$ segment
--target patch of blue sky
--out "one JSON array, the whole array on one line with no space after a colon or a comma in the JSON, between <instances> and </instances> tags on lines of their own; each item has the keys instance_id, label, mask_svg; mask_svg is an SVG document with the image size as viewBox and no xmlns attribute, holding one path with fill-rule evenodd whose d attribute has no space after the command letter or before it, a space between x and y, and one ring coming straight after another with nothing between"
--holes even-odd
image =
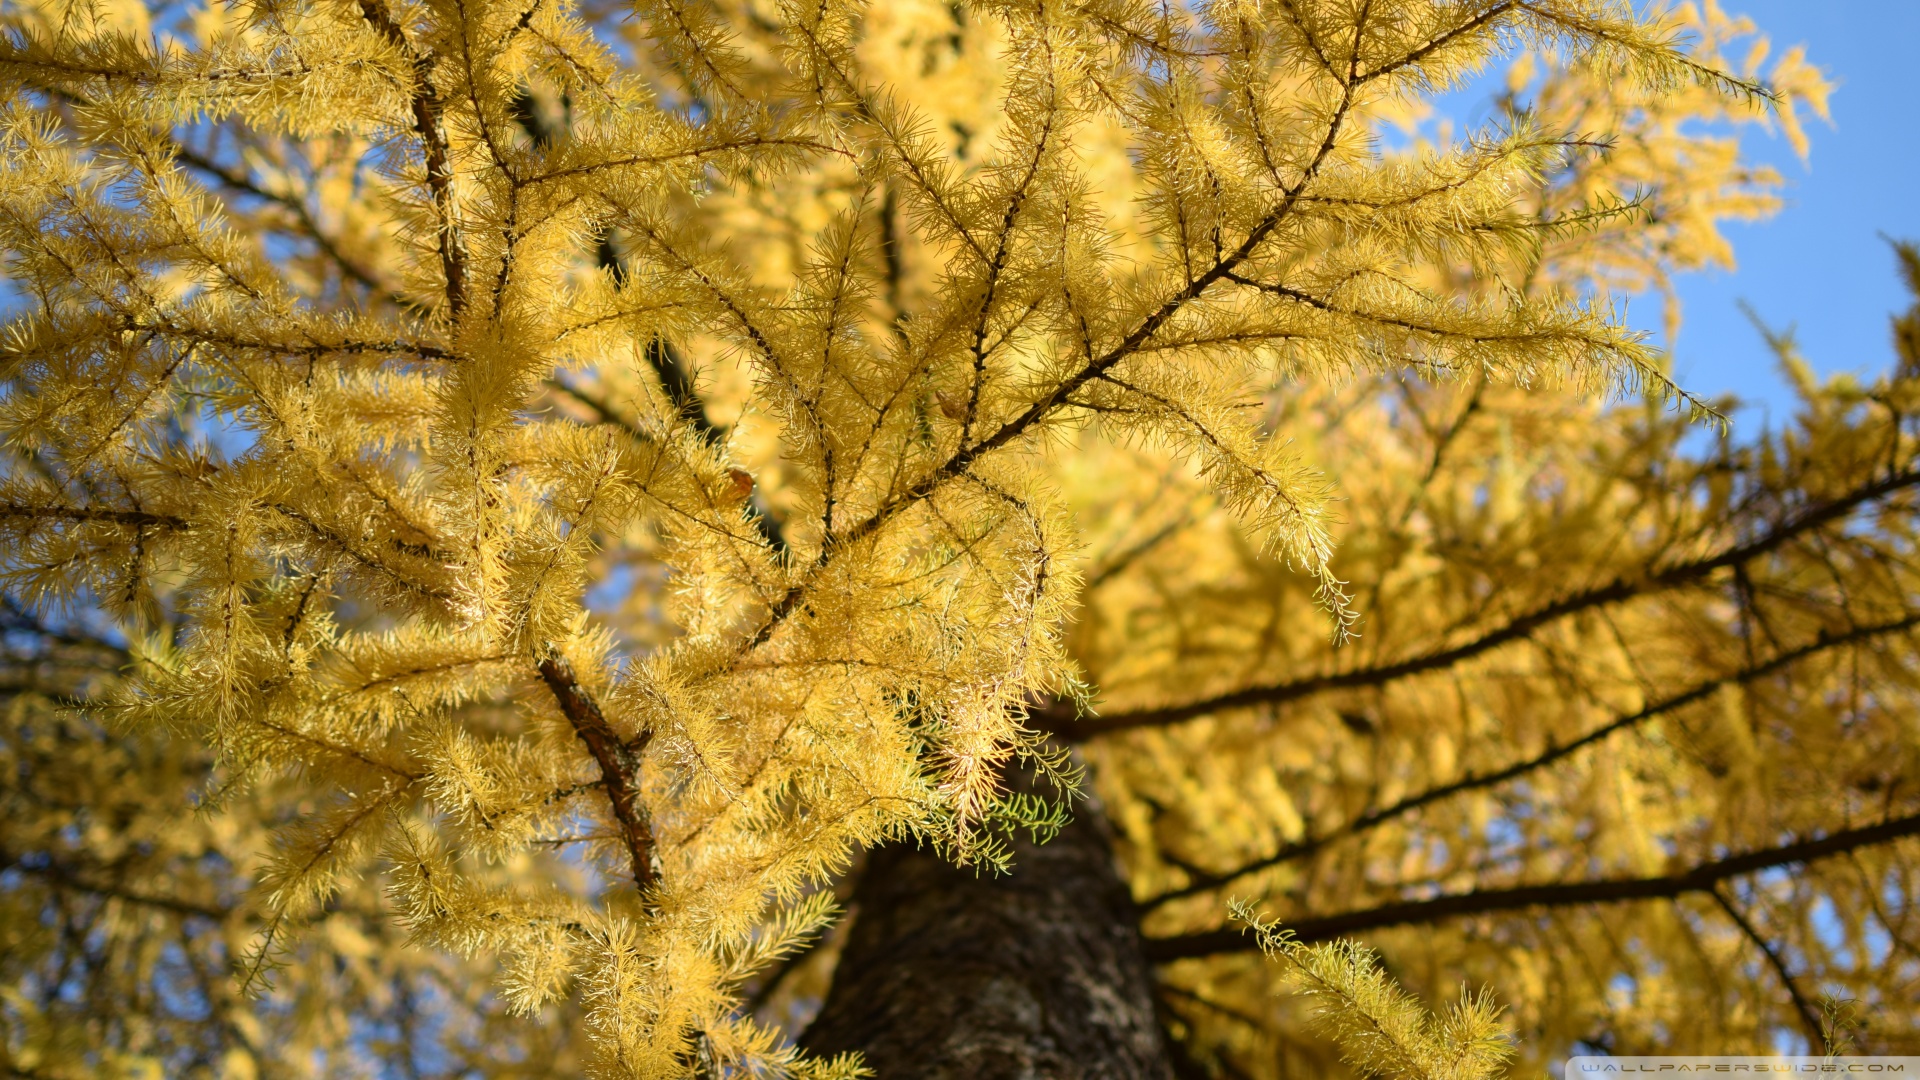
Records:
<instances>
[{"instance_id":1,"label":"patch of blue sky","mask_svg":"<svg viewBox=\"0 0 1920 1080\"><path fill-rule=\"evenodd\" d=\"M1753 125L1741 132L1742 151L1750 161L1771 165L1786 179L1785 206L1773 219L1723 226L1734 248L1737 268L1682 274L1676 283L1684 321L1675 340L1665 340L1662 302L1656 294L1623 297L1626 319L1672 353L1674 374L1686 389L1708 398L1731 394L1743 403L1734 416L1736 439L1788 420L1796 398L1746 311L1750 309L1775 330L1791 330L1816 373L1871 378L1891 367L1890 317L1908 304L1887 238L1920 240L1920 200L1913 197L1913 178L1920 173L1920 67L1911 60L1911 45L1920 38L1920 4L1907 0L1721 0L1725 11L1750 17L1771 42L1774 56L1797 45L1837 83L1830 126L1810 119L1811 155L1804 163L1778 134ZM1434 101L1435 117L1422 127L1427 134L1449 121L1457 138L1499 120L1496 98L1504 89L1504 65L1498 65ZM1385 146L1406 145L1406 135L1390 129L1381 133Z\"/></svg>"},{"instance_id":2,"label":"patch of blue sky","mask_svg":"<svg viewBox=\"0 0 1920 1080\"><path fill-rule=\"evenodd\" d=\"M617 563L610 566L603 577L588 583L583 600L588 610L600 615L610 615L616 612L631 594L638 581L639 573L634 566L624 563Z\"/></svg>"},{"instance_id":3,"label":"patch of blue sky","mask_svg":"<svg viewBox=\"0 0 1920 1080\"><path fill-rule=\"evenodd\" d=\"M1750 159L1772 165L1788 178L1787 205L1774 220L1727 225L1738 268L1685 275L1678 282L1685 322L1672 348L1676 374L1687 387L1706 393L1733 393L1748 403L1735 427L1781 423L1791 414L1793 394L1742 308L1743 302L1775 329L1791 328L1813 368L1824 376L1848 372L1867 379L1891 367L1890 316L1908 305L1886 237L1920 240L1920 201L1914 198L1913 178L1920 169L1920 66L1912 62L1912 43L1920 38L1920 5L1906 0L1726 0L1727 11L1747 15L1773 40L1776 53L1796 44L1839 85L1831 101L1833 125L1812 124L1810 160L1802 164L1784 141L1755 130L1743 134L1743 150ZM1634 309L1635 323L1658 332L1658 304L1642 304Z\"/></svg>"}]
</instances>

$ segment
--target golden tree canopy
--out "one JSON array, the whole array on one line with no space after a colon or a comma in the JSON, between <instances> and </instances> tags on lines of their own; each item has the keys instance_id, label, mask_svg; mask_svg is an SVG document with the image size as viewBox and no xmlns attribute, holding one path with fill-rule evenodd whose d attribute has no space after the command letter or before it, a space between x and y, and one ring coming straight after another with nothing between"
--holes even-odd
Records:
<instances>
[{"instance_id":1,"label":"golden tree canopy","mask_svg":"<svg viewBox=\"0 0 1920 1080\"><path fill-rule=\"evenodd\" d=\"M1778 121L1798 143L1797 106L1824 111L1825 83L1792 52L1771 63L1717 7L1650 14L1602 0L918 4L279 1L244 5L19 2L5 8L0 224L12 310L1 358L0 573L12 632L8 775L7 998L14 1066L336 1074L386 1063L497 1075L851 1074L855 1061L806 1059L780 1021L810 984L768 974L834 918L831 885L863 847L911 836L966 864L1002 866L1010 830L1056 824L1065 807L1007 791L1014 767L1078 782L1055 736L1086 741L1194 1053L1258 1072L1303 1053L1272 979L1219 938L1229 895L1290 896L1331 935L1396 924L1354 913L1565 878L1656 880L1664 868L1900 825L1912 731L1897 711L1907 640L1908 369L1876 389L1812 386L1803 429L1696 460L1682 442L1713 410L1676 388L1611 297L1728 257L1717 223L1769 212L1778 180L1689 123ZM1552 993L1554 952L1460 931L1423 941L1430 971L1491 975L1542 1047L1584 1037L1603 1014L1637 1040L1710 992L1676 963L1740 976L1761 897L1698 887L1745 936L1703 936L1682 905L1634 915L1633 933L1663 933L1660 971L1643 970L1605 914L1534 929L1580 943L1595 985ZM1381 136L1500 60L1515 62L1500 122L1462 138L1388 149ZM1879 863L1857 884L1819 878L1864 974L1893 921ZM1361 979L1365 956L1285 949L1299 970ZM1720 1011L1728 1037L1764 1040L1780 1016ZM1683 408L1601 408L1596 393L1640 389ZM1843 954L1803 919L1796 959Z\"/></svg>"}]
</instances>

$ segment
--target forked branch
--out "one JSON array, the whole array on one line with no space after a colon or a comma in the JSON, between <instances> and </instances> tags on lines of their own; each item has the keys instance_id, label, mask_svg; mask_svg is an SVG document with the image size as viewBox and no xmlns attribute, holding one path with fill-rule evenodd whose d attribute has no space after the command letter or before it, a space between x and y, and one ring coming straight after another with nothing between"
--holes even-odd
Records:
<instances>
[{"instance_id":1,"label":"forked branch","mask_svg":"<svg viewBox=\"0 0 1920 1080\"><path fill-rule=\"evenodd\" d=\"M604 787L624 845L631 856L633 879L644 897L659 879L656 852L649 812L639 797L638 788L642 756L653 732L644 730L631 742L620 740L598 704L579 682L569 662L554 654L539 661L539 672L571 726L599 767Z\"/></svg>"}]
</instances>

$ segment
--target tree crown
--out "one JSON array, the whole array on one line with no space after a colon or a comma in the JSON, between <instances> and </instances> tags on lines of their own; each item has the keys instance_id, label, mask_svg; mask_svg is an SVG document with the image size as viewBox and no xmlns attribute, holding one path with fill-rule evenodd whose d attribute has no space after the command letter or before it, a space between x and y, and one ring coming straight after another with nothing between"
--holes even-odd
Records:
<instances>
[{"instance_id":1,"label":"tree crown","mask_svg":"<svg viewBox=\"0 0 1920 1080\"><path fill-rule=\"evenodd\" d=\"M1252 547L1311 582L1314 636L1347 637L1361 610L1334 567L1334 482L1260 399L1274 385L1353 387L1390 372L1526 395L1646 388L1708 418L1595 288L1715 257L1715 221L1761 207L1770 177L1728 177L1722 157L1673 158L1682 119L1820 103L1824 84L1792 56L1769 73L1726 74L1710 49L1733 32L1716 13L1688 15L1707 47L1688 48L1684 21L1598 1L968 4L939 38L940 12L833 2L770 7L638 2L625 22L588 4L357 1L203 7L23 4L10 9L0 66L11 100L0 137L0 237L17 300L4 347L3 579L23 618L101 618L121 629L132 671L95 711L122 730L171 732L212 754L207 823L243 901L183 900L191 914L231 909L243 985L257 990L340 910L392 915L412 942L491 959L509 1013L576 1007L598 1073L664 1077L714 1067L846 1076L852 1061L810 1062L738 1007L741 986L832 918L826 884L865 845L913 835L963 861L1000 866L1009 828L1046 828L1062 809L1003 789L1016 761L1075 783L1034 704L1087 698L1066 627L1084 578L1083 539L1050 464L1093 442L1180 464ZM1384 153L1378 127L1520 49L1557 72L1531 109L1460 142ZM1631 192L1635 173L1687 193L1662 220ZM99 759L137 772L138 742ZM1611 134L1650 136L1610 156Z\"/></svg>"}]
</instances>

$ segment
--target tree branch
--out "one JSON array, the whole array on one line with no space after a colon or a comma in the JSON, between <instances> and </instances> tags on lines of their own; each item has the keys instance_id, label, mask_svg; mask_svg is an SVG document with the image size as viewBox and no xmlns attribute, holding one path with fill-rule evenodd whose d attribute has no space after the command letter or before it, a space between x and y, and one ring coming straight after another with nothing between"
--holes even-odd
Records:
<instances>
[{"instance_id":1,"label":"tree branch","mask_svg":"<svg viewBox=\"0 0 1920 1080\"><path fill-rule=\"evenodd\" d=\"M465 258L456 229L452 187L453 176L447 139L440 125L442 106L431 80L433 59L416 51L403 30L380 0L358 0L358 6L365 20L400 52L413 66L416 84L410 99L415 131L421 141L426 165L426 182L441 220L437 238L450 314L456 318L465 310Z\"/></svg>"},{"instance_id":2,"label":"tree branch","mask_svg":"<svg viewBox=\"0 0 1920 1080\"><path fill-rule=\"evenodd\" d=\"M1839 634L1820 633L1813 642L1718 678L1708 680L1630 713L1624 714L1566 744L1551 747L1539 754L1488 773L1471 773L1455 781L1439 785L1367 813L1321 836L1305 838L1251 863L1217 875L1197 875L1190 884L1142 902L1142 908L1150 910L1168 902L1225 886L1243 877L1316 852L1333 843L1370 830L1426 806L1460 794L1501 784L1559 761L1618 732L1708 698L1725 686L1748 683L1778 672L1803 659L1838 647L1920 626L1920 614L1855 628Z\"/></svg>"},{"instance_id":3,"label":"tree branch","mask_svg":"<svg viewBox=\"0 0 1920 1080\"><path fill-rule=\"evenodd\" d=\"M174 516L135 511L92 507L36 506L14 503L0 503L0 519L17 518L64 521L77 523L98 522L137 527L156 527L183 530L190 524L185 520Z\"/></svg>"},{"instance_id":4,"label":"tree branch","mask_svg":"<svg viewBox=\"0 0 1920 1080\"><path fill-rule=\"evenodd\" d=\"M718 446L726 442L726 429L712 421L691 372L677 349L668 340L656 336L645 346L644 355L676 414L688 421L707 444ZM607 406L590 398L581 391L556 379L549 379L549 384L554 385L644 442L648 438L634 425L618 418ZM760 500L752 520L763 537L777 552L785 549L784 533L764 500ZM609 271L617 284L624 281L627 271L610 237L603 236L596 250L596 261L601 268Z\"/></svg>"},{"instance_id":5,"label":"tree branch","mask_svg":"<svg viewBox=\"0 0 1920 1080\"><path fill-rule=\"evenodd\" d=\"M1825 1033L1815 1010L1802 994L1779 953L1719 887L1709 890L1714 899L1745 937L1761 951L1780 980L1800 1016L1808 1034L1810 1050L1821 1049Z\"/></svg>"},{"instance_id":6,"label":"tree branch","mask_svg":"<svg viewBox=\"0 0 1920 1080\"><path fill-rule=\"evenodd\" d=\"M824 567L835 551L860 543L910 506L929 498L941 485L965 473L976 460L1017 440L1069 401L1074 393L1144 347L1167 322L1246 260L1284 222L1333 149L1352 104L1351 85L1334 108L1324 140L1295 183L1286 188L1274 208L1247 234L1242 243L1169 297L1111 349L1061 381L1018 415L978 442L961 445L945 462L900 494L891 498L823 550L814 570ZM767 618L749 644L756 645L767 640L775 628L800 606L808 584L803 579L774 604Z\"/></svg>"},{"instance_id":7,"label":"tree branch","mask_svg":"<svg viewBox=\"0 0 1920 1080\"><path fill-rule=\"evenodd\" d=\"M224 920L231 912L229 908L136 891L123 885L92 880L80 871L55 861L48 855L40 865L28 865L33 856L0 851L0 871L13 871L42 880L53 888L66 889L100 897L158 909L183 917L199 917L218 922Z\"/></svg>"},{"instance_id":8,"label":"tree branch","mask_svg":"<svg viewBox=\"0 0 1920 1080\"><path fill-rule=\"evenodd\" d=\"M382 285L369 270L352 261L339 247L337 241L322 230L303 200L292 194L277 193L257 183L244 173L224 167L214 160L177 142L173 148L174 156L183 163L210 176L228 188L275 204L293 214L305 235L314 242L318 249L344 276L372 292L403 306L407 301Z\"/></svg>"},{"instance_id":9,"label":"tree branch","mask_svg":"<svg viewBox=\"0 0 1920 1080\"><path fill-rule=\"evenodd\" d=\"M1831 500L1809 507L1756 539L1713 554L1641 575L1619 577L1608 583L1562 597L1522 614L1468 642L1389 663L1250 687L1183 704L1071 719L1058 707L1036 715L1042 720L1053 720L1053 730L1070 741L1135 728L1171 724L1233 708L1290 702L1332 690L1378 687L1411 676L1444 669L1531 634L1543 626L1578 613L1693 582L1760 557L1809 532L1844 518L1865 504L1920 484L1920 468L1897 471Z\"/></svg>"},{"instance_id":10,"label":"tree branch","mask_svg":"<svg viewBox=\"0 0 1920 1080\"><path fill-rule=\"evenodd\" d=\"M693 378L678 351L666 340L656 336L649 341L644 350L646 360L676 413L691 423L705 440L716 445L724 441L725 431L711 421ZM611 236L603 234L595 250L596 265L611 275L616 285L624 284L629 273ZM587 400L568 386L567 392L583 401ZM597 405L592 406L606 415L607 410Z\"/></svg>"},{"instance_id":11,"label":"tree branch","mask_svg":"<svg viewBox=\"0 0 1920 1080\"><path fill-rule=\"evenodd\" d=\"M692 374L678 350L666 340L656 337L648 343L644 351L648 363L677 414L691 423L705 441L718 446L725 441L726 431L711 420Z\"/></svg>"},{"instance_id":12,"label":"tree branch","mask_svg":"<svg viewBox=\"0 0 1920 1080\"><path fill-rule=\"evenodd\" d=\"M1399 901L1369 908L1287 922L1299 941L1311 943L1393 926L1425 925L1448 919L1500 912L1677 897L1689 893L1707 891L1723 881L1769 868L1800 864L1920 834L1920 812L1876 824L1726 857L1676 874L1648 877L1530 885L1440 895L1425 900ZM1257 943L1236 929L1220 929L1146 940L1149 958L1158 963L1252 950Z\"/></svg>"},{"instance_id":13,"label":"tree branch","mask_svg":"<svg viewBox=\"0 0 1920 1080\"><path fill-rule=\"evenodd\" d=\"M544 380L548 387L568 397L593 412L600 422L617 428L638 443L654 443L654 437L632 421L620 415L611 404L591 391L556 376Z\"/></svg>"},{"instance_id":14,"label":"tree branch","mask_svg":"<svg viewBox=\"0 0 1920 1080\"><path fill-rule=\"evenodd\" d=\"M633 877L644 899L659 877L649 812L639 798L638 785L642 754L652 735L652 730L643 731L631 744L620 740L597 703L580 684L568 661L556 655L540 660L539 671L570 724L600 768L606 794L632 861Z\"/></svg>"}]
</instances>

